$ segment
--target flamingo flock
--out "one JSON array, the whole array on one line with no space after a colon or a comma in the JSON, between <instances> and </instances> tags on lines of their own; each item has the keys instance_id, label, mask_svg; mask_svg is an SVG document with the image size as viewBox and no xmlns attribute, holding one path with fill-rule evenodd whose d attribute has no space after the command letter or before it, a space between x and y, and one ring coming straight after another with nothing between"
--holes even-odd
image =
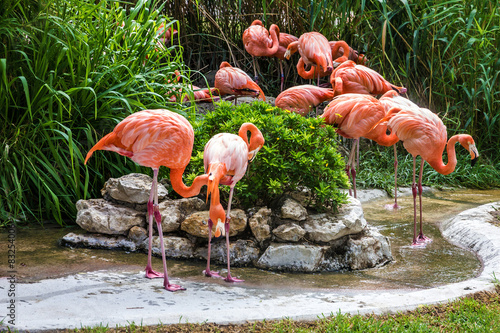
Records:
<instances>
[{"instance_id":1,"label":"flamingo flock","mask_svg":"<svg viewBox=\"0 0 500 333\"><path fill-rule=\"evenodd\" d=\"M255 20L244 32L242 37L245 50L253 57L254 79L240 69L224 61L216 72L214 88L203 89L193 86L195 101L214 101L227 95L235 99L240 96L251 96L266 101L264 93L258 84L258 74L255 57L274 57L279 59L281 84L281 93L276 97L275 106L307 117L320 103L330 101L320 116L327 125L335 126L337 134L354 141L346 165L346 172L354 188L348 192L356 198L356 168L359 158L359 140L363 137L374 141L383 146L394 146L395 162L395 203L388 208L397 210L397 160L396 143L402 140L404 148L413 156L413 175L412 190L414 205L414 232L412 246L423 246L432 240L425 236L422 229L422 180L425 161L438 172L445 175L453 172L457 163L455 145L458 141L470 154L473 166L479 156L473 137L466 134L454 135L448 141L446 128L441 119L430 110L422 108L401 95L407 92L407 88L390 83L374 70L368 67L366 56L351 48L345 41L330 41L319 32L308 32L298 37L281 32L278 26L272 23L268 31L260 20ZM204 150L204 163L205 173L196 177L190 186L183 184L182 175L190 160L194 141L194 131L187 119L177 113L164 109L139 111L128 116L91 148L87 154L85 164L97 149L113 151L153 170L153 179L147 207L147 218L149 226L148 258L145 273L146 278L163 278L164 288L169 291L186 290L182 286L170 283L168 277L157 191L159 167L164 166L170 168L170 178L173 189L184 198L199 195L202 186L207 186L207 202L210 198L208 226L208 246L207 265L203 273L207 277L223 278L210 268L211 240L214 225L216 238L225 234L227 251L227 282L243 282L231 276L229 249L230 211L235 185L245 174L249 162L253 160L266 141L262 132L252 123L243 123L238 134L220 133L209 139ZM301 55L296 65L298 75L305 79L316 80L316 85L299 85L284 90L284 78L282 61L291 59L292 55L297 52ZM151 261L153 228L153 220L158 228L164 273L154 271ZM230 186L230 193L226 212L220 202L219 185ZM159 29L158 38L166 44L177 31L163 26ZM416 156L421 156L418 184L416 180ZM420 228L417 234L417 195L419 199L419 213ZM329 84L320 85L320 78L329 76ZM448 163L443 163L443 152L446 147ZM178 82L180 74L176 72Z\"/></svg>"}]
</instances>

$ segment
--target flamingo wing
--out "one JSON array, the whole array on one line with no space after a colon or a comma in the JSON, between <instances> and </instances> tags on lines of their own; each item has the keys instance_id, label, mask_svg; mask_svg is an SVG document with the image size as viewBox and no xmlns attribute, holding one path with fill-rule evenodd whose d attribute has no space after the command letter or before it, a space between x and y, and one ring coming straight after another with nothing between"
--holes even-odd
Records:
<instances>
[{"instance_id":1,"label":"flamingo wing","mask_svg":"<svg viewBox=\"0 0 500 333\"><path fill-rule=\"evenodd\" d=\"M302 85L290 88L284 91L277 96L275 103L276 106L289 111L295 112L304 116L308 114L312 108L320 104L326 100L333 98L334 93L332 89L318 87L311 85Z\"/></svg>"}]
</instances>

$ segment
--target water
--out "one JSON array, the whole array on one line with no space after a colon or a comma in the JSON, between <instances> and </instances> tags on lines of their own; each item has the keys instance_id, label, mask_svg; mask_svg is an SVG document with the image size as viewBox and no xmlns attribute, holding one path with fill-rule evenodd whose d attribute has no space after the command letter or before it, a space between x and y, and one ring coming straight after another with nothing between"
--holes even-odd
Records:
<instances>
[{"instance_id":1,"label":"water","mask_svg":"<svg viewBox=\"0 0 500 333\"><path fill-rule=\"evenodd\" d=\"M382 234L390 237L394 262L379 268L351 272L306 274L292 273L270 272L253 268L232 268L232 276L246 279L241 287L256 287L297 289L340 289L348 293L349 290L416 289L435 287L440 285L462 281L476 276L481 271L481 264L474 254L449 243L440 236L439 224L464 210L490 202L500 201L500 190L479 191L475 190L447 190L441 192L425 193L423 198L424 218L424 234L434 240L424 248L417 248L410 246L413 235L413 200L411 196L402 197L398 201L403 208L395 212L385 210L384 206L392 202L392 199L382 199L363 204L366 219L371 224L379 228ZM146 263L146 253L128 253L120 251L96 250L77 248L73 249L59 246L57 241L67 233L80 231L79 227L62 228L55 226L18 228L16 238L16 265L18 282L30 282L46 278L97 270L142 271ZM168 260L169 275L180 279L198 282L207 281L201 273L207 263L203 261L180 261ZM0 276L6 276L7 242L0 242L1 263ZM157 270L161 269L161 258L153 257L153 265ZM225 266L212 265L212 269L220 269L225 275ZM222 280L212 279L212 283L225 284ZM1 232L0 239L7 239L7 233Z\"/></svg>"}]
</instances>

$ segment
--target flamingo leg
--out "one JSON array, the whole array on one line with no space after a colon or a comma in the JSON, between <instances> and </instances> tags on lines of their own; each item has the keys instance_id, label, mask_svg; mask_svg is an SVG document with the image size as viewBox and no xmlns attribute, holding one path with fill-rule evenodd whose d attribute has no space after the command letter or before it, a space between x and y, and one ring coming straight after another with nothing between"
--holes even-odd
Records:
<instances>
[{"instance_id":1,"label":"flamingo leg","mask_svg":"<svg viewBox=\"0 0 500 333\"><path fill-rule=\"evenodd\" d=\"M218 274L220 273L212 271L211 272L210 267L211 243L213 223L211 219L208 219L208 248L207 265L206 270L203 271L203 274L208 277L210 277L223 278Z\"/></svg>"},{"instance_id":2,"label":"flamingo leg","mask_svg":"<svg viewBox=\"0 0 500 333\"><path fill-rule=\"evenodd\" d=\"M395 181L394 198L394 204L388 204L384 207L388 210L398 210L400 207L397 202L397 195L398 191L397 186L397 171L398 167L397 152L397 148L395 143L394 148L394 156L395 160L394 160L395 178L394 183Z\"/></svg>"},{"instance_id":3,"label":"flamingo leg","mask_svg":"<svg viewBox=\"0 0 500 333\"><path fill-rule=\"evenodd\" d=\"M255 83L257 83L258 85L258 80L257 69L255 60L255 56L252 56L252 60L254 69L254 77Z\"/></svg>"},{"instance_id":4,"label":"flamingo leg","mask_svg":"<svg viewBox=\"0 0 500 333\"><path fill-rule=\"evenodd\" d=\"M349 156L346 168L347 174L350 180L352 177L352 182L353 188L354 198L357 198L356 185L356 172L355 168L356 150L357 145L359 145L359 138L355 139L352 147ZM349 195L351 195L351 190L349 190Z\"/></svg>"},{"instance_id":5,"label":"flamingo leg","mask_svg":"<svg viewBox=\"0 0 500 333\"><path fill-rule=\"evenodd\" d=\"M284 74L282 61L279 59L280 74L281 86L281 90L279 91L283 91L284 87Z\"/></svg>"},{"instance_id":6,"label":"flamingo leg","mask_svg":"<svg viewBox=\"0 0 500 333\"><path fill-rule=\"evenodd\" d=\"M234 186L233 184L230 188L230 193L228 203L227 213L225 225L226 238L227 258L227 266L228 272L227 276L224 280L227 282L244 282L244 280L235 278L232 277L230 271L230 246L229 241L230 219L230 215L231 203L233 195L234 190Z\"/></svg>"},{"instance_id":7,"label":"flamingo leg","mask_svg":"<svg viewBox=\"0 0 500 333\"><path fill-rule=\"evenodd\" d=\"M145 277L150 279L163 277L163 274L155 271L152 268L152 247L153 227L154 207L153 203L155 190L155 186L154 181L151 188L150 196L147 205L149 229L148 255L147 264L145 271ZM152 172L157 172L154 168Z\"/></svg>"},{"instance_id":8,"label":"flamingo leg","mask_svg":"<svg viewBox=\"0 0 500 333\"><path fill-rule=\"evenodd\" d=\"M422 185L422 179L424 164L425 161L422 159L421 163L419 176L418 191L419 196L420 214L420 231L418 237L417 235L417 240L420 244L421 243L431 242L432 240L424 235L423 232L423 225L422 210L423 212L422 205L422 194L423 190Z\"/></svg>"},{"instance_id":9,"label":"flamingo leg","mask_svg":"<svg viewBox=\"0 0 500 333\"><path fill-rule=\"evenodd\" d=\"M416 175L416 156L413 156L413 178L412 189L414 208L414 234L413 239L412 246L416 246L420 245L418 241L417 240L417 235L416 237L417 232L416 221L416 206L417 186L415 181Z\"/></svg>"},{"instance_id":10,"label":"flamingo leg","mask_svg":"<svg viewBox=\"0 0 500 333\"><path fill-rule=\"evenodd\" d=\"M157 185L158 169L154 169L153 185L155 189L154 196L154 215L157 225L160 241L160 246L162 257L163 266L164 274L163 273L164 281L164 288L169 291L173 291L186 290L186 289L179 285L174 284L170 284L168 277L168 273L167 269L163 235L161 224L161 215L159 210L157 189Z\"/></svg>"}]
</instances>

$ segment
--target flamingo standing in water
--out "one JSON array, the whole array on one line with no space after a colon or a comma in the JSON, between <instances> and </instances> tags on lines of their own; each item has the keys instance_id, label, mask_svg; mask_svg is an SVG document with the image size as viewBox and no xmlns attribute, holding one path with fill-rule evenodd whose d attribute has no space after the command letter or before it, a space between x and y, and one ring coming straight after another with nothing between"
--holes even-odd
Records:
<instances>
[{"instance_id":1,"label":"flamingo standing in water","mask_svg":"<svg viewBox=\"0 0 500 333\"><path fill-rule=\"evenodd\" d=\"M415 246L423 245L432 240L423 235L422 218L422 178L425 160L435 170L444 175L452 173L456 166L457 162L455 149L455 145L458 141L470 153L472 167L475 163L479 155L473 139L470 135L466 134L453 135L447 142L447 132L446 127L438 116L429 110L421 107L419 110L409 109L392 108L388 113L378 124L390 129L402 141L405 148L413 157L413 178L412 189L414 205L414 233L412 245ZM419 197L420 219L420 231L417 236L416 207L416 202L417 190ZM421 159L418 186L415 181L416 175L416 157L420 155ZM446 146L448 159L448 163L444 164L442 156Z\"/></svg>"},{"instance_id":2,"label":"flamingo standing in water","mask_svg":"<svg viewBox=\"0 0 500 333\"><path fill-rule=\"evenodd\" d=\"M298 41L290 43L288 46L284 56L286 59L290 59L291 55L298 51L300 53L302 60L305 65L310 65L316 68L316 74L318 81L317 85L319 85L320 74L321 70L327 72L331 72L333 68L332 54L330 46L327 39L321 34L317 32L311 32L301 35Z\"/></svg>"},{"instance_id":3,"label":"flamingo standing in water","mask_svg":"<svg viewBox=\"0 0 500 333\"><path fill-rule=\"evenodd\" d=\"M359 144L359 138L364 137L375 141L379 144L385 146L390 146L395 144L400 139L393 133L387 136L386 131L387 127L384 125L375 126L386 114L385 108L383 104L373 96L361 94L344 94L334 98L328 105L320 117L324 119L326 123L337 127L336 133L346 138L351 138L355 140L350 153L346 167L346 171L349 178L352 178L353 189L355 198L357 197L356 190L356 148ZM349 190L350 195L353 193Z\"/></svg>"},{"instance_id":4,"label":"flamingo standing in water","mask_svg":"<svg viewBox=\"0 0 500 333\"><path fill-rule=\"evenodd\" d=\"M211 138L204 148L204 165L205 171L208 176L207 195L211 195L210 213L210 217L208 221L208 234L209 239L208 248L207 267L204 273L207 276L220 277L218 273L210 271L210 260L212 229L214 221L216 224L216 238L222 234L226 236L227 259L227 264L228 274L224 281L231 282L241 282L242 280L231 277L230 270L229 242L230 216L231 204L235 185L245 174L247 168L248 162L253 160L265 141L259 129L251 123L243 123L240 128L238 135L227 133L220 133ZM219 194L219 184L230 186L230 191L226 216L224 216L224 211L220 203ZM250 133L250 143L248 140L248 133Z\"/></svg>"},{"instance_id":5,"label":"flamingo standing in water","mask_svg":"<svg viewBox=\"0 0 500 333\"><path fill-rule=\"evenodd\" d=\"M391 90L395 90L400 94L406 93L406 88L393 85L382 77L379 73L363 65L357 65L354 61L348 60L339 65L333 72L330 78L330 82L337 95L348 93L352 93L378 95L383 94Z\"/></svg>"},{"instance_id":6,"label":"flamingo standing in water","mask_svg":"<svg viewBox=\"0 0 500 333\"><path fill-rule=\"evenodd\" d=\"M282 92L276 97L275 104L279 108L297 113L303 116L305 116L314 108L325 101L333 99L334 95L334 90L311 85L301 85L292 87Z\"/></svg>"},{"instance_id":7,"label":"flamingo standing in water","mask_svg":"<svg viewBox=\"0 0 500 333\"><path fill-rule=\"evenodd\" d=\"M390 90L380 97L379 101L385 106L386 112L388 112L391 108L412 109L418 112L420 107L408 99L401 96L394 90ZM400 208L397 202L397 172L398 168L397 149L396 144L392 147L394 147L394 160L395 178L394 201L395 201L393 205L386 205L386 209L392 210L396 210Z\"/></svg>"},{"instance_id":8,"label":"flamingo standing in water","mask_svg":"<svg viewBox=\"0 0 500 333\"><path fill-rule=\"evenodd\" d=\"M225 61L221 63L220 67L215 76L215 88L217 88L221 96L226 94L233 95L236 97L241 96L249 96L258 97L265 102L265 96L262 90L245 72L238 68L232 67L229 63Z\"/></svg>"},{"instance_id":9,"label":"flamingo standing in water","mask_svg":"<svg viewBox=\"0 0 500 333\"><path fill-rule=\"evenodd\" d=\"M194 132L192 126L183 116L168 110L140 110L128 116L115 127L113 131L105 136L93 146L86 155L85 165L95 150L109 150L128 157L138 164L153 168L153 180L149 199L147 204L149 227L149 237L148 258L146 270L146 278L164 278L164 288L169 291L186 290L182 286L169 283L161 224L162 220L158 206L157 179L160 166L170 167L170 178L173 189L183 197L190 197L199 193L202 186L208 184L208 175L197 176L191 186L187 187L182 180L182 175L190 160L194 141ZM153 217L155 219L160 239L160 243L163 265L163 274L157 272L152 269L151 257L152 247Z\"/></svg>"}]
</instances>

